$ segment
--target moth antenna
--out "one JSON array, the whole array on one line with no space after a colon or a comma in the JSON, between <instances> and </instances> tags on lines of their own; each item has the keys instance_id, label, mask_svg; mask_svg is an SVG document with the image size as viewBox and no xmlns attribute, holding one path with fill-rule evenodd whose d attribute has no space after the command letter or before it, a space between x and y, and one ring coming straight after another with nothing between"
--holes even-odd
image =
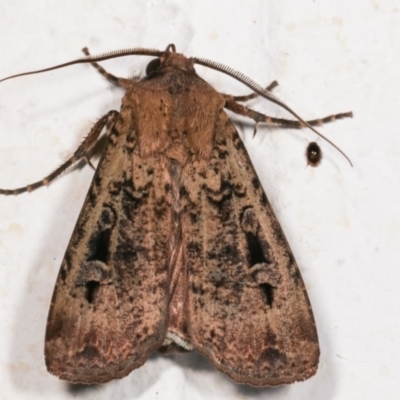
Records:
<instances>
[{"instance_id":1,"label":"moth antenna","mask_svg":"<svg viewBox=\"0 0 400 400\"><path fill-rule=\"evenodd\" d=\"M303 119L281 100L273 94L265 89L250 78L238 71L223 64L211 61L206 59L193 57L194 63L208 67L226 74L241 82L263 97L279 105L290 113L303 124L334 147L347 159L351 166L354 166L348 156L336 145L330 140L315 129ZM142 55L159 57L169 51L176 52L176 48L174 44L169 44L166 49L165 52L153 49L139 48L117 50L96 56L88 56L47 68L22 73L9 76L0 80L0 83L7 80L22 76L36 74L66 67L75 64L96 62L114 58L132 55Z\"/></svg>"},{"instance_id":2,"label":"moth antenna","mask_svg":"<svg viewBox=\"0 0 400 400\"><path fill-rule=\"evenodd\" d=\"M192 59L194 63L208 67L226 74L230 76L244 84L250 88L261 96L277 104L286 110L302 123L306 127L310 129L315 133L326 141L335 148L346 158L353 168L353 164L347 155L336 145L330 140L315 129L303 119L281 100L272 93L263 88L263 87L242 73L234 69L223 64L212 61L206 59L193 57Z\"/></svg>"},{"instance_id":3,"label":"moth antenna","mask_svg":"<svg viewBox=\"0 0 400 400\"><path fill-rule=\"evenodd\" d=\"M53 70L66 67L71 65L83 63L89 63L93 62L102 61L109 59L132 55L137 55L154 56L159 57L166 53L165 51L155 50L156 49L136 48L131 49L126 49L114 51L106 53L96 56L90 56L82 57L78 59L51 67L33 71L26 72L6 77L0 80L1 82L18 77L28 75L36 74ZM167 52L171 48L174 53L175 51L175 46L171 43L167 48Z\"/></svg>"}]
</instances>

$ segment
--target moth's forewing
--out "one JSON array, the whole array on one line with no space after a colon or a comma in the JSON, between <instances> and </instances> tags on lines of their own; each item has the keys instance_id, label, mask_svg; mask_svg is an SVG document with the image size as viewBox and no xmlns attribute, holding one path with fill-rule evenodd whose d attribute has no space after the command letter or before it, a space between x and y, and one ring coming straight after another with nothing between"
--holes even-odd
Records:
<instances>
[{"instance_id":1,"label":"moth's forewing","mask_svg":"<svg viewBox=\"0 0 400 400\"><path fill-rule=\"evenodd\" d=\"M312 311L301 275L283 232L265 195L244 146L235 129L225 113L221 111L217 125L213 155L206 168L194 163L182 178L182 186L189 188L181 193L189 193L181 199L183 209L182 220L184 256L187 267L189 284L188 301L189 336L194 347L209 358L216 367L238 382L259 386L284 384L306 379L316 373L319 357L318 338Z\"/></svg>"},{"instance_id":2,"label":"moth's forewing","mask_svg":"<svg viewBox=\"0 0 400 400\"><path fill-rule=\"evenodd\" d=\"M168 244L170 225L169 202L169 176L165 167L153 157L142 159L139 154L134 126L136 117L131 108L123 106L119 117L110 137L89 191L65 255L57 280L48 318L45 347L46 364L50 372L66 380L77 383L98 383L125 376L133 369L143 364L151 353L161 345L165 336L167 324L167 276ZM157 219L153 205L163 203L166 207L157 209Z\"/></svg>"}]
</instances>

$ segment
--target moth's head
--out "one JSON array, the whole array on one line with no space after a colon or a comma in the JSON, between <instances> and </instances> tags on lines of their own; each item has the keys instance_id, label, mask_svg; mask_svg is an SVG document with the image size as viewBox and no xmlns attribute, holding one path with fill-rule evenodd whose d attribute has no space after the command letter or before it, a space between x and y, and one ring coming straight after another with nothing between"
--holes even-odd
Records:
<instances>
[{"instance_id":1,"label":"moth's head","mask_svg":"<svg viewBox=\"0 0 400 400\"><path fill-rule=\"evenodd\" d=\"M175 69L190 73L195 73L194 64L194 60L191 58L187 58L182 54L176 53L175 49L175 45L171 44L167 48L165 52L161 57L154 59L147 64L146 71L146 76L148 77L154 74L162 73L166 70Z\"/></svg>"}]
</instances>

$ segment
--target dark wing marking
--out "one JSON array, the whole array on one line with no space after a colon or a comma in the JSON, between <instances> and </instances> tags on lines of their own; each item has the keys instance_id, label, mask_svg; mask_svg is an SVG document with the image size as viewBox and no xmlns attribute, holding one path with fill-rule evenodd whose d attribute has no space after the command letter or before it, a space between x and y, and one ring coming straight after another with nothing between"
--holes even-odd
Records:
<instances>
[{"instance_id":1,"label":"dark wing marking","mask_svg":"<svg viewBox=\"0 0 400 400\"><path fill-rule=\"evenodd\" d=\"M265 195L242 142L226 114L222 113L216 128L216 140L212 158L206 165L195 162L186 166L186 173L182 174L181 202L184 255L189 280L188 297L188 330L192 345L211 360L216 367L238 382L259 386L284 384L306 379L316 372L319 356L318 338L311 308L299 270L278 222Z\"/></svg>"},{"instance_id":2,"label":"dark wing marking","mask_svg":"<svg viewBox=\"0 0 400 400\"><path fill-rule=\"evenodd\" d=\"M57 280L48 319L45 348L46 363L49 371L63 379L73 382L90 384L103 382L122 377L145 362L149 355L163 343L167 324L167 282L168 238L170 226L170 177L162 162L153 157L140 158L131 111L123 109L110 136L64 258Z\"/></svg>"}]
</instances>

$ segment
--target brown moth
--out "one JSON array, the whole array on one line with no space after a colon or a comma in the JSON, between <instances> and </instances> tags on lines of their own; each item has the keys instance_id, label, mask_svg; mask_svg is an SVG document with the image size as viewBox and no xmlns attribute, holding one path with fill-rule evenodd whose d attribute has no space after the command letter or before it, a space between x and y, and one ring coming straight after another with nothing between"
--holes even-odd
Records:
<instances>
[{"instance_id":1,"label":"brown moth","mask_svg":"<svg viewBox=\"0 0 400 400\"><path fill-rule=\"evenodd\" d=\"M0 194L17 194L46 185L72 164L87 155L105 127L107 141L59 272L49 312L45 342L45 357L48 370L53 374L74 383L95 384L123 377L142 365L154 351L196 350L208 358L221 371L237 382L257 386L288 384L306 379L316 373L320 353L315 322L301 274L237 131L225 112L225 108L260 122L295 128L319 124L322 120L304 121L270 92L277 82L264 89L240 73L222 65L176 53L174 44L164 50L134 49L93 57L84 49L86 57L60 66L89 62L108 80L126 89L120 111L110 111L98 121L72 158L42 181L14 190L0 190ZM94 61L131 54L157 56L148 65L145 78L140 80L118 78L108 73ZM231 75L254 90L255 94L237 97L220 93L197 75L194 68L195 63L205 65ZM258 95L268 98L291 112L300 121L272 118L238 104ZM323 119L327 121L352 116L345 113Z\"/></svg>"},{"instance_id":2,"label":"brown moth","mask_svg":"<svg viewBox=\"0 0 400 400\"><path fill-rule=\"evenodd\" d=\"M322 151L318 144L315 142L310 142L306 150L307 165L309 165L313 167L315 167L319 165L322 159Z\"/></svg>"}]
</instances>

